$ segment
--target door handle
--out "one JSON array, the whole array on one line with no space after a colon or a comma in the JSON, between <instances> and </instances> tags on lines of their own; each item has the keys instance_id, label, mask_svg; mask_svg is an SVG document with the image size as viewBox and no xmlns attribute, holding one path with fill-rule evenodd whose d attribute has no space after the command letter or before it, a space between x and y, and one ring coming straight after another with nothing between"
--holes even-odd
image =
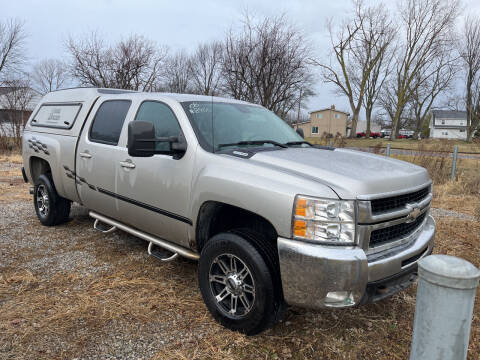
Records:
<instances>
[{"instance_id":1,"label":"door handle","mask_svg":"<svg viewBox=\"0 0 480 360\"><path fill-rule=\"evenodd\" d=\"M87 152L83 152L79 153L79 156L83 158L89 159L92 158L92 155Z\"/></svg>"},{"instance_id":2,"label":"door handle","mask_svg":"<svg viewBox=\"0 0 480 360\"><path fill-rule=\"evenodd\" d=\"M122 161L121 160L120 165L125 168L130 168L132 169L136 167L136 166L133 162L129 161Z\"/></svg>"}]
</instances>

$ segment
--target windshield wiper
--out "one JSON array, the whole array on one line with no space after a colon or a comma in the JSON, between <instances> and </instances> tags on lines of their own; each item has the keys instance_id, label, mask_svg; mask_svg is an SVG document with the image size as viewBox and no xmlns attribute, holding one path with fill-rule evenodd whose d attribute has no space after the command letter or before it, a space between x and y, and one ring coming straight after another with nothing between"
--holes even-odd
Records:
<instances>
[{"instance_id":1,"label":"windshield wiper","mask_svg":"<svg viewBox=\"0 0 480 360\"><path fill-rule=\"evenodd\" d=\"M253 140L249 141L241 141L236 143L220 144L219 143L218 148L230 146L234 146L251 145L256 145L271 144L282 148L286 148L289 147L285 144L282 144L278 142L271 140Z\"/></svg>"},{"instance_id":2,"label":"windshield wiper","mask_svg":"<svg viewBox=\"0 0 480 360\"><path fill-rule=\"evenodd\" d=\"M310 142L306 141L290 141L292 142L288 142L283 145L289 146L296 145L298 145L307 144L311 146L313 146Z\"/></svg>"}]
</instances>

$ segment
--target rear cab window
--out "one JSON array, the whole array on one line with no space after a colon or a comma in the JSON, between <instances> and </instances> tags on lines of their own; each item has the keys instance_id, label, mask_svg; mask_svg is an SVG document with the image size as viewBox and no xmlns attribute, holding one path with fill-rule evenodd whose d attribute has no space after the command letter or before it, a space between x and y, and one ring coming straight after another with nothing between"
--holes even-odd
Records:
<instances>
[{"instance_id":1,"label":"rear cab window","mask_svg":"<svg viewBox=\"0 0 480 360\"><path fill-rule=\"evenodd\" d=\"M41 105L39 109L31 120L31 126L65 129L71 129L75 122L81 109L82 105L81 103L46 103Z\"/></svg>"},{"instance_id":2,"label":"rear cab window","mask_svg":"<svg viewBox=\"0 0 480 360\"><path fill-rule=\"evenodd\" d=\"M89 132L89 141L116 146L118 143L122 128L129 109L131 105L131 100L106 100L101 104L96 113Z\"/></svg>"}]
</instances>

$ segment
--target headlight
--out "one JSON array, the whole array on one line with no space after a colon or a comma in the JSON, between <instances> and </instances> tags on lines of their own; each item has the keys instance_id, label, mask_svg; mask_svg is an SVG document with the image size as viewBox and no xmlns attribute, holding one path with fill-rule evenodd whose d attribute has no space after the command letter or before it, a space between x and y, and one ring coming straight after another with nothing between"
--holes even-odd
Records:
<instances>
[{"instance_id":1,"label":"headlight","mask_svg":"<svg viewBox=\"0 0 480 360\"><path fill-rule=\"evenodd\" d=\"M295 201L293 217L293 227L292 232L294 238L304 239L327 243L348 245L355 243L355 201L350 201L315 198L297 195Z\"/></svg>"}]
</instances>

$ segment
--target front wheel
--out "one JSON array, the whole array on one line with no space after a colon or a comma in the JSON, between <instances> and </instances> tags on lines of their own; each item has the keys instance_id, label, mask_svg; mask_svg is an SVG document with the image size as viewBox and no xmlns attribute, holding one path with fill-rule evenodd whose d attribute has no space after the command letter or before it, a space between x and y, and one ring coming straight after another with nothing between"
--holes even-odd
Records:
<instances>
[{"instance_id":1,"label":"front wheel","mask_svg":"<svg viewBox=\"0 0 480 360\"><path fill-rule=\"evenodd\" d=\"M201 293L207 307L215 319L225 327L251 335L256 334L271 326L280 319L284 308L280 285L278 266L272 258L275 254L273 245L264 239L261 234L253 233L247 230L218 234L211 238L202 250L199 262L198 276Z\"/></svg>"}]
</instances>

